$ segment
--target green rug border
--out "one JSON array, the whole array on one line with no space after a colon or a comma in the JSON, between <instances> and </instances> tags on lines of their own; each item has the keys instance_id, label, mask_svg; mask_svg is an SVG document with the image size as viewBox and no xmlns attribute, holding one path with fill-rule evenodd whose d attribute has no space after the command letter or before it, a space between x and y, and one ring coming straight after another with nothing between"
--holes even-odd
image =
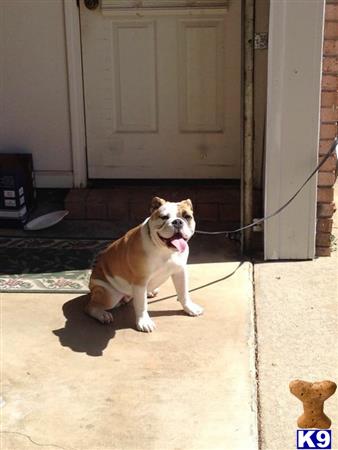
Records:
<instances>
[{"instance_id":1,"label":"green rug border","mask_svg":"<svg viewBox=\"0 0 338 450\"><path fill-rule=\"evenodd\" d=\"M6 274L0 274L0 293L63 293L76 294L83 295L89 292L88 285L91 269L84 269L54 272L28 273ZM80 238L55 237L21 236L0 236L0 248L5 249L7 248L16 249L52 248L60 245L61 249L85 249L93 250L93 255L115 239L93 238L88 238L84 237ZM48 282L52 283L63 279L67 279L71 282L78 283L79 287L49 287L44 283ZM7 287L5 281L18 279L22 282L22 286ZM29 283L31 287L24 286Z\"/></svg>"}]
</instances>

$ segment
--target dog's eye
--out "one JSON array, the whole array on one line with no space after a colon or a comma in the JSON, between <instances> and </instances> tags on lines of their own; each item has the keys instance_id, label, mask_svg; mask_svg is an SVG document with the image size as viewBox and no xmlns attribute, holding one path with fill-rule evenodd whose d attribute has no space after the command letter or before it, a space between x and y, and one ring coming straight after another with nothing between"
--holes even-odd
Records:
<instances>
[{"instance_id":1,"label":"dog's eye","mask_svg":"<svg viewBox=\"0 0 338 450\"><path fill-rule=\"evenodd\" d=\"M184 214L183 217L183 218L187 220L191 220L192 218L192 216L188 214Z\"/></svg>"},{"instance_id":2,"label":"dog's eye","mask_svg":"<svg viewBox=\"0 0 338 450\"><path fill-rule=\"evenodd\" d=\"M162 215L159 217L163 220L168 220L169 219L169 215Z\"/></svg>"}]
</instances>

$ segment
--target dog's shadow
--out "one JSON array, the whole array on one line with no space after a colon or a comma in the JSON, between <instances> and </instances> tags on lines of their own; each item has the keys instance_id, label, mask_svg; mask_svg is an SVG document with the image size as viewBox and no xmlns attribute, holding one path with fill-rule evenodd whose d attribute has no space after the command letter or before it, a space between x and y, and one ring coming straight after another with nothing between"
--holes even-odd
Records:
<instances>
[{"instance_id":1,"label":"dog's shadow","mask_svg":"<svg viewBox=\"0 0 338 450\"><path fill-rule=\"evenodd\" d=\"M114 322L108 325L102 324L96 320L85 314L84 310L85 306L88 301L88 295L83 295L65 303L62 308L66 321L64 327L57 330L52 331L59 339L61 345L72 349L73 351L85 353L90 356L101 356L109 341L115 337L117 329L134 328L133 324L135 320L133 308L131 304L124 305L114 310Z\"/></svg>"},{"instance_id":2,"label":"dog's shadow","mask_svg":"<svg viewBox=\"0 0 338 450\"><path fill-rule=\"evenodd\" d=\"M87 315L84 311L85 306L88 301L88 295L83 295L66 302L62 308L66 321L64 327L57 330L52 331L59 339L61 345L67 347L76 352L86 353L87 355L96 357L102 355L110 340L114 338L117 330L124 329L131 329L136 331L135 324L135 315L132 302L123 305L113 310L114 320L112 324L106 325L101 323ZM179 315L185 313L180 310L175 311L154 311L149 313L153 317L168 315Z\"/></svg>"}]
</instances>

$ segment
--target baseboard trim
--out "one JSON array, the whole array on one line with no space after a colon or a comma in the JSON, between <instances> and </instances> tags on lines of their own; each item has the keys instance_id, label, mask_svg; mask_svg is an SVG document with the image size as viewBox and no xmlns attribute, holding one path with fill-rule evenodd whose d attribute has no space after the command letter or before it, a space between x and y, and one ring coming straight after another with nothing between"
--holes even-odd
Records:
<instances>
[{"instance_id":1,"label":"baseboard trim","mask_svg":"<svg viewBox=\"0 0 338 450\"><path fill-rule=\"evenodd\" d=\"M35 171L35 175L36 185L37 188L73 188L73 172L69 171Z\"/></svg>"}]
</instances>

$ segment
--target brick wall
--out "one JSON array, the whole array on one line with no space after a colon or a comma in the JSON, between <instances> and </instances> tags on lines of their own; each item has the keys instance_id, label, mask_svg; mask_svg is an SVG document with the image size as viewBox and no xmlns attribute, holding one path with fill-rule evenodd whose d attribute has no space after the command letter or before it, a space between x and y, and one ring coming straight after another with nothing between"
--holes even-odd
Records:
<instances>
[{"instance_id":1,"label":"brick wall","mask_svg":"<svg viewBox=\"0 0 338 450\"><path fill-rule=\"evenodd\" d=\"M338 0L326 0L323 57L323 71L322 86L321 109L320 143L319 148L319 160L329 149L333 139L337 134L338 112ZM317 216L316 251L317 256L330 256L331 248L332 217L336 208L333 202L333 186L335 182L335 171L337 162L335 154L321 167L319 174L318 181Z\"/></svg>"}]
</instances>

